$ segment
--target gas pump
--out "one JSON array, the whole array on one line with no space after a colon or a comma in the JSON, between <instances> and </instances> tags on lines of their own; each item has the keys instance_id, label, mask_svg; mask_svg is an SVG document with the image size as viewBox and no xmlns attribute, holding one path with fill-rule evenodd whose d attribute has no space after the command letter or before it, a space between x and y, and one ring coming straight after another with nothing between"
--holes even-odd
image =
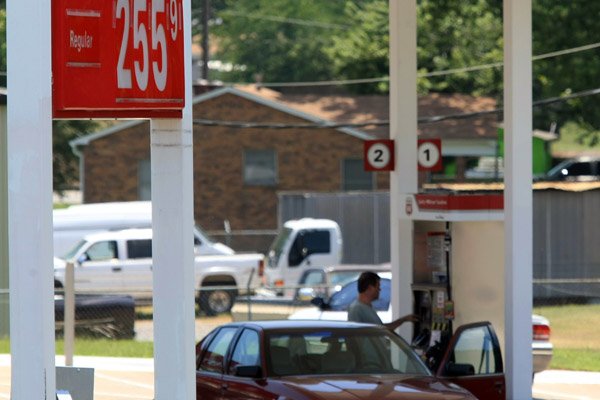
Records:
<instances>
[{"instance_id":1,"label":"gas pump","mask_svg":"<svg viewBox=\"0 0 600 400\"><path fill-rule=\"evenodd\" d=\"M504 249L501 194L467 195L448 193L408 195L407 198L418 206L404 214L413 221L412 293L414 313L421 318L413 327L412 345L432 369L436 369L456 327L479 321L490 321L499 332L499 340L503 346L504 317L504 263L503 253Z\"/></svg>"},{"instance_id":2,"label":"gas pump","mask_svg":"<svg viewBox=\"0 0 600 400\"><path fill-rule=\"evenodd\" d=\"M415 323L413 334L413 346L430 368L436 369L452 335L452 322L454 318L454 304L452 300L452 291L450 275L451 245L452 241L451 236L450 223L446 222L443 231L433 230L427 230L428 226L424 227L424 232L417 232L415 242L420 242L422 246L415 246L415 275L417 282L412 284L414 312L419 318L419 322Z\"/></svg>"}]
</instances>

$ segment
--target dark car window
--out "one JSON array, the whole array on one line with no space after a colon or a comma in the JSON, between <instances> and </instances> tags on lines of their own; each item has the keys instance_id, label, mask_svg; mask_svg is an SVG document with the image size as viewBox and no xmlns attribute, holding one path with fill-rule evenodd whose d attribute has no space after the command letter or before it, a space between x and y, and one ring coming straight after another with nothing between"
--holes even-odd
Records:
<instances>
[{"instance_id":1,"label":"dark car window","mask_svg":"<svg viewBox=\"0 0 600 400\"><path fill-rule=\"evenodd\" d=\"M256 331L249 329L245 329L240 336L236 344L229 364L228 373L233 375L235 372L235 367L239 365L248 366L260 365L259 348L259 336Z\"/></svg>"},{"instance_id":2,"label":"dark car window","mask_svg":"<svg viewBox=\"0 0 600 400\"><path fill-rule=\"evenodd\" d=\"M358 296L357 281L354 281L344 286L341 290L332 296L329 304L334 311L346 311L350 305ZM381 279L381 290L379 299L372 303L373 307L378 311L388 310L390 301L390 291L391 283L389 279Z\"/></svg>"},{"instance_id":3,"label":"dark car window","mask_svg":"<svg viewBox=\"0 0 600 400\"><path fill-rule=\"evenodd\" d=\"M546 175L547 179L554 180L587 180L597 178L600 173L598 170L598 161L586 159L584 160L566 160L553 167Z\"/></svg>"},{"instance_id":4,"label":"dark car window","mask_svg":"<svg viewBox=\"0 0 600 400\"><path fill-rule=\"evenodd\" d=\"M303 375L338 374L396 374L431 375L414 351L400 338L387 330L374 328L357 330L331 329L323 329L295 331L282 333L272 333L267 336L266 344L268 348L267 367L269 375L280 376Z\"/></svg>"},{"instance_id":5,"label":"dark car window","mask_svg":"<svg viewBox=\"0 0 600 400\"><path fill-rule=\"evenodd\" d=\"M145 239L143 240L128 240L127 243L128 258L134 259L141 258L152 258L152 243L151 239Z\"/></svg>"},{"instance_id":6,"label":"dark car window","mask_svg":"<svg viewBox=\"0 0 600 400\"><path fill-rule=\"evenodd\" d=\"M290 267L298 266L306 257L312 254L325 253L329 253L331 248L329 231L325 230L303 230L299 232L292 245L288 257L288 263Z\"/></svg>"},{"instance_id":7,"label":"dark car window","mask_svg":"<svg viewBox=\"0 0 600 400\"><path fill-rule=\"evenodd\" d=\"M592 175L591 163L587 162L576 162L567 168L568 173L566 175L572 176L591 175Z\"/></svg>"},{"instance_id":8,"label":"dark car window","mask_svg":"<svg viewBox=\"0 0 600 400\"><path fill-rule=\"evenodd\" d=\"M223 364L227 351L238 328L222 328L215 336L209 345L200 363L200 370L218 373L223 373Z\"/></svg>"}]
</instances>

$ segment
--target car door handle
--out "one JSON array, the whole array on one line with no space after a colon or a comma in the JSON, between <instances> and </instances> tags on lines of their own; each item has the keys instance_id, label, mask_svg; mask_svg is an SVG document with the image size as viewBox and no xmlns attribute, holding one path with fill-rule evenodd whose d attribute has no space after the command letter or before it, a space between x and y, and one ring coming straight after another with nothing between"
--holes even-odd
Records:
<instances>
[{"instance_id":1,"label":"car door handle","mask_svg":"<svg viewBox=\"0 0 600 400\"><path fill-rule=\"evenodd\" d=\"M112 267L112 271L115 272L120 272L122 271L122 267Z\"/></svg>"},{"instance_id":2,"label":"car door handle","mask_svg":"<svg viewBox=\"0 0 600 400\"><path fill-rule=\"evenodd\" d=\"M494 386L498 393L502 393L504 391L505 387L505 382L501 381L496 381L495 383L494 381Z\"/></svg>"},{"instance_id":3,"label":"car door handle","mask_svg":"<svg viewBox=\"0 0 600 400\"><path fill-rule=\"evenodd\" d=\"M221 387L223 390L227 390L228 388L228 384L224 383L221 385Z\"/></svg>"}]
</instances>

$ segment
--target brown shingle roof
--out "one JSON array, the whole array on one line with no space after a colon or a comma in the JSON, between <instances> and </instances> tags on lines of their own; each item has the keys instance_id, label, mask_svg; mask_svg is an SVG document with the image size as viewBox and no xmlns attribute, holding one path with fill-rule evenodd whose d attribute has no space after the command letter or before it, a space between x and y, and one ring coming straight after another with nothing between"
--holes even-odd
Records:
<instances>
[{"instance_id":1,"label":"brown shingle roof","mask_svg":"<svg viewBox=\"0 0 600 400\"><path fill-rule=\"evenodd\" d=\"M360 123L376 120L389 120L389 101L388 96L378 95L329 95L307 94L285 94L266 88L259 89L254 86L246 86L237 88L268 99L280 102L291 108L311 114L323 119L339 123ZM419 124L419 134L423 137L437 137L450 139L497 138L497 120L495 115L491 114L476 118L460 119L451 119L436 123ZM419 117L450 115L492 110L496 107L496 101L492 98L478 97L462 94L431 93L418 99L418 107ZM382 138L389 137L389 126L378 126L376 127L363 127L359 129Z\"/></svg>"}]
</instances>

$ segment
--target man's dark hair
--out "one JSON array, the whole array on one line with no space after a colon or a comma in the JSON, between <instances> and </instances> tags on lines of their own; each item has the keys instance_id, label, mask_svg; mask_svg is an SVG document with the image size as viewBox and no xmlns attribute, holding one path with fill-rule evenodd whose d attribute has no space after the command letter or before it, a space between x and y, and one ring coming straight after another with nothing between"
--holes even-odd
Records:
<instances>
[{"instance_id":1,"label":"man's dark hair","mask_svg":"<svg viewBox=\"0 0 600 400\"><path fill-rule=\"evenodd\" d=\"M358 281L358 292L361 293L365 292L369 286L376 286L378 282L379 282L381 278L375 273L370 271L367 271L360 274Z\"/></svg>"}]
</instances>

